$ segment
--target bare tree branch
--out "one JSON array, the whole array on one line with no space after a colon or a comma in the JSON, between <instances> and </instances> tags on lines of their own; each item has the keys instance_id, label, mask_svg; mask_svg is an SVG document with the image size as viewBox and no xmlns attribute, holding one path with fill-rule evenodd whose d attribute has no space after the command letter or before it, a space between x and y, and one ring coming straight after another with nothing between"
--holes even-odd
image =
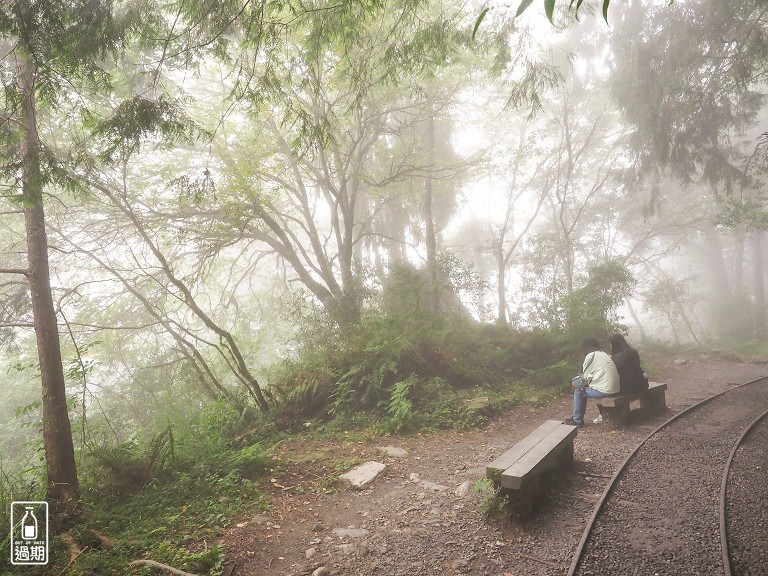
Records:
<instances>
[{"instance_id":1,"label":"bare tree branch","mask_svg":"<svg viewBox=\"0 0 768 576\"><path fill-rule=\"evenodd\" d=\"M29 275L29 270L27 269L11 268L0 268L0 274L17 274L27 276Z\"/></svg>"}]
</instances>

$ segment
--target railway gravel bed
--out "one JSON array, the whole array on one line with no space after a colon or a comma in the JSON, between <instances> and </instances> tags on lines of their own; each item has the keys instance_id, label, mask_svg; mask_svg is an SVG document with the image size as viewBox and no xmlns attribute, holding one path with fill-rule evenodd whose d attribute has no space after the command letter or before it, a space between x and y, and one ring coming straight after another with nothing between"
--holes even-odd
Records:
<instances>
[{"instance_id":1,"label":"railway gravel bed","mask_svg":"<svg viewBox=\"0 0 768 576\"><path fill-rule=\"evenodd\" d=\"M768 492L768 482L765 477L768 472L768 417L764 417L746 436L734 457L729 475L726 493L726 510L728 542L730 551L731 571L734 576L762 576L768 574Z\"/></svg>"},{"instance_id":2,"label":"railway gravel bed","mask_svg":"<svg viewBox=\"0 0 768 576\"><path fill-rule=\"evenodd\" d=\"M768 378L732 390L685 413L648 439L627 463L608 494L596 518L580 559L571 572L577 576L669 575L718 576L725 574L720 541L720 493L723 474L733 447L748 426L768 409Z\"/></svg>"}]
</instances>

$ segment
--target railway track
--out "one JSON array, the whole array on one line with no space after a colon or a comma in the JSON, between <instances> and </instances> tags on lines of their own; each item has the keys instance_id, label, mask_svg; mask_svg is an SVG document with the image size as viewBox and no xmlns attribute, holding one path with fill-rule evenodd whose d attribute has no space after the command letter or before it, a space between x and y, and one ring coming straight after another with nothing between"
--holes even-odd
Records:
<instances>
[{"instance_id":1,"label":"railway track","mask_svg":"<svg viewBox=\"0 0 768 576\"><path fill-rule=\"evenodd\" d=\"M768 501L768 417L768 377L732 389L692 406L666 422L646 438L616 472L595 508L573 557L568 576L740 576L768 574L768 513L764 510Z\"/></svg>"}]
</instances>

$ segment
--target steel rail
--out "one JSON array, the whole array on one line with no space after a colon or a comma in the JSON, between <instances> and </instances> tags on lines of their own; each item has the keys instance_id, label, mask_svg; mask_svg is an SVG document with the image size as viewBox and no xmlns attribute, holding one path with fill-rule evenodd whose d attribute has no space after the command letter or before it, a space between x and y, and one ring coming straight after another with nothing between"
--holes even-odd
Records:
<instances>
[{"instance_id":1,"label":"steel rail","mask_svg":"<svg viewBox=\"0 0 768 576\"><path fill-rule=\"evenodd\" d=\"M735 390L749 386L768 379L768 377L762 377L743 384L732 387L692 405L671 417L652 431L640 442L621 464L609 481L596 505L573 555L567 576L574 576L581 560L585 547L590 536L594 525L606 501L624 470L639 451L647 442L651 438L670 424L709 403Z\"/></svg>"},{"instance_id":2,"label":"steel rail","mask_svg":"<svg viewBox=\"0 0 768 576\"><path fill-rule=\"evenodd\" d=\"M742 433L737 440L732 449L726 463L722 479L720 497L720 533L721 547L724 569L724 576L732 576L732 571L731 560L728 545L727 516L726 502L727 496L728 479L732 463L738 450L749 433L768 416L768 410L755 419Z\"/></svg>"}]
</instances>

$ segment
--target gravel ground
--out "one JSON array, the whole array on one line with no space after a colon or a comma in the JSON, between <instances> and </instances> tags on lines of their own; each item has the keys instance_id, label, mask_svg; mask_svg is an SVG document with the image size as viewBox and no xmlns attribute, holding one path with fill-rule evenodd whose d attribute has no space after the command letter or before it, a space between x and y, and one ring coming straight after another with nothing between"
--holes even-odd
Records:
<instances>
[{"instance_id":1,"label":"gravel ground","mask_svg":"<svg viewBox=\"0 0 768 576\"><path fill-rule=\"evenodd\" d=\"M768 470L768 418L764 418L760 424L748 434L733 460L726 496L727 502L727 528L731 559L732 575L737 576L763 576L768 574L768 509L768 482L766 482L766 470Z\"/></svg>"},{"instance_id":2,"label":"gravel ground","mask_svg":"<svg viewBox=\"0 0 768 576\"><path fill-rule=\"evenodd\" d=\"M667 414L655 419L632 420L621 430L608 424L588 425L580 429L574 444L576 467L553 484L547 498L532 518L525 522L485 518L481 512L487 491L461 491L485 476L485 465L548 419L563 419L571 414L571 397L567 394L539 407L518 407L498 418L482 430L465 433L450 432L404 438L392 437L368 443L345 442L333 445L298 441L282 447L282 454L296 462L271 483L272 507L267 514L238 519L222 538L234 576L265 576L315 574L412 576L438 574L564 576L592 511L612 474L639 442L673 413L737 384L768 375L766 360L740 361L709 357L669 357L644 355L644 363L654 381L667 382ZM320 464L342 457L381 461L388 466L384 474L364 490L351 490L337 485L329 494L318 489L329 484L342 471L326 469ZM384 455L379 447L389 444L406 450L407 456L399 458ZM588 405L587 423L598 415L595 406Z\"/></svg>"},{"instance_id":3,"label":"gravel ground","mask_svg":"<svg viewBox=\"0 0 768 576\"><path fill-rule=\"evenodd\" d=\"M576 574L580 576L654 574L673 574L683 576L724 575L720 533L720 496L723 473L732 449L747 426L758 416L768 410L768 380L746 387L736 388L676 420L645 443L622 472L596 521Z\"/></svg>"}]
</instances>

